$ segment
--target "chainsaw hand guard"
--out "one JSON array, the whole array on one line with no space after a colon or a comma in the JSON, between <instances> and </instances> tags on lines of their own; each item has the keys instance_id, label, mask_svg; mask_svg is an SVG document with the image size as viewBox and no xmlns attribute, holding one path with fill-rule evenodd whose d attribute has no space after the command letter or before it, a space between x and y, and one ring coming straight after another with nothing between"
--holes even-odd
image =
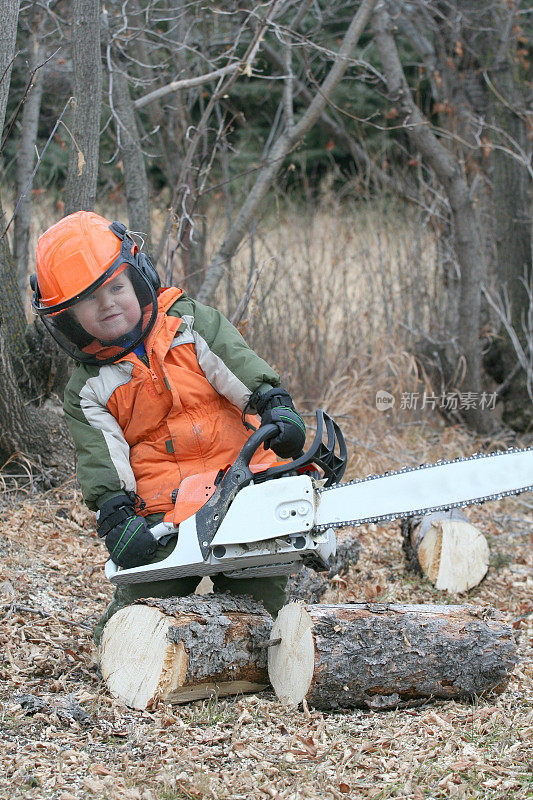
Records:
<instances>
[{"instance_id":1,"label":"chainsaw hand guard","mask_svg":"<svg viewBox=\"0 0 533 800\"><path fill-rule=\"evenodd\" d=\"M303 455L289 463L275 466L254 476L254 482L258 483L264 480L282 476L291 473L305 471L306 467L315 465L322 470L326 479L325 488L337 483L343 478L347 463L347 449L344 437L340 428L330 415L318 408L316 412L316 434L311 446ZM326 442L322 441L325 433L327 438ZM259 428L258 433L263 429Z\"/></svg>"}]
</instances>

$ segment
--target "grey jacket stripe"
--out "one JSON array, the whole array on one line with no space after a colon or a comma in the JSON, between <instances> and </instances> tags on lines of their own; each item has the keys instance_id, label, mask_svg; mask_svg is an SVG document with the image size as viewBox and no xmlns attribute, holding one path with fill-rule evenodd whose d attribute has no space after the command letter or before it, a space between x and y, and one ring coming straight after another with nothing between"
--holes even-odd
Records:
<instances>
[{"instance_id":1,"label":"grey jacket stripe","mask_svg":"<svg viewBox=\"0 0 533 800\"><path fill-rule=\"evenodd\" d=\"M80 406L89 424L102 432L112 461L125 491L136 491L136 481L129 460L129 446L117 421L107 409L106 405L116 388L127 383L131 378L133 364L128 361L120 364L108 365L101 368L98 376L89 379L80 391Z\"/></svg>"},{"instance_id":2,"label":"grey jacket stripe","mask_svg":"<svg viewBox=\"0 0 533 800\"><path fill-rule=\"evenodd\" d=\"M176 336L172 341L170 345L170 349L171 349L179 345L193 343L193 345L195 341L191 330L187 329Z\"/></svg>"},{"instance_id":3,"label":"grey jacket stripe","mask_svg":"<svg viewBox=\"0 0 533 800\"><path fill-rule=\"evenodd\" d=\"M212 351L205 340L193 327L194 320L192 316L186 315L182 317L194 339L197 360L208 381L218 393L224 396L239 408L243 410L251 394L250 390L246 386L228 367L221 358Z\"/></svg>"}]
</instances>

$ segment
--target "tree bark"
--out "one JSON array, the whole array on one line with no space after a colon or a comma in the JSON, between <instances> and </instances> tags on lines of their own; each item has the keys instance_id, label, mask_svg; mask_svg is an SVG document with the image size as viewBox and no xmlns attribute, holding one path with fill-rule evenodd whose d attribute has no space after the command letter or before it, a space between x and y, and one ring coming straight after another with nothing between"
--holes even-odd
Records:
<instances>
[{"instance_id":1,"label":"tree bark","mask_svg":"<svg viewBox=\"0 0 533 800\"><path fill-rule=\"evenodd\" d=\"M257 691L268 686L266 654L272 619L261 604L248 597L233 597L229 595L194 595L184 598L156 599L144 600L120 610L106 623L101 640L99 661L103 678L112 694L133 708L142 709L150 708L159 700L174 703L181 703L208 697L214 694L222 696Z\"/></svg>"},{"instance_id":2,"label":"tree bark","mask_svg":"<svg viewBox=\"0 0 533 800\"><path fill-rule=\"evenodd\" d=\"M72 0L72 52L74 76L74 87L75 107L73 116L72 131L73 140L70 144L70 152L66 191L65 213L69 214L79 210L93 210L95 205L99 156L102 74L100 46L100 0Z\"/></svg>"},{"instance_id":3,"label":"tree bark","mask_svg":"<svg viewBox=\"0 0 533 800\"><path fill-rule=\"evenodd\" d=\"M450 204L454 227L455 247L460 268L460 293L457 337L460 354L465 357L466 371L462 386L463 390L479 394L482 390L480 330L481 288L485 273L475 215L470 196L468 183L462 174L460 164L440 142L431 130L430 125L413 100L403 69L391 29L391 19L381 3L375 14L373 26L376 44L380 57L389 95L399 112L408 136L420 152L443 186ZM490 429L490 417L476 407L465 412L465 418L477 431L486 432Z\"/></svg>"},{"instance_id":4,"label":"tree bark","mask_svg":"<svg viewBox=\"0 0 533 800\"><path fill-rule=\"evenodd\" d=\"M16 277L16 272L7 235L0 236L0 330L10 355L20 359L26 348L24 335L26 327L26 320ZM0 227L4 230L6 223L5 216L1 207L0 200Z\"/></svg>"},{"instance_id":5,"label":"tree bark","mask_svg":"<svg viewBox=\"0 0 533 800\"><path fill-rule=\"evenodd\" d=\"M134 105L131 97L126 69L126 64L115 56L115 59L110 77L113 83L113 98L115 106L117 140L122 161L128 213L129 228L134 231L141 231L145 240L145 247L148 252L152 252L149 189L146 168L136 117Z\"/></svg>"},{"instance_id":6,"label":"tree bark","mask_svg":"<svg viewBox=\"0 0 533 800\"><path fill-rule=\"evenodd\" d=\"M531 160L531 145L528 141L527 124L526 74L520 82L518 61L516 54L519 48L517 37L520 26L520 18L514 5L504 5L499 26L495 36L493 52L488 54L490 83L489 92L489 117L494 127L489 139L497 146L492 150L493 174L494 232L496 243L498 290L505 292L509 299L509 323L516 334L517 340L527 353L532 344L528 341L527 324L532 318L532 300L527 289L532 283L533 258L532 221L533 182L527 168L527 159ZM504 404L503 421L515 430L526 431L533 429L533 407L528 389L526 373L522 368L501 394ZM494 344L506 378L517 364L517 356L513 342L506 331L502 329L500 338ZM516 156L519 147L523 154L523 164Z\"/></svg>"},{"instance_id":7,"label":"tree bark","mask_svg":"<svg viewBox=\"0 0 533 800\"><path fill-rule=\"evenodd\" d=\"M211 302L220 280L230 260L246 233L262 201L270 189L286 157L317 121L325 109L328 101L344 75L350 63L350 57L375 7L377 0L363 0L346 33L334 64L306 111L298 122L281 136L273 146L253 186L220 247L211 261L204 281L197 296L200 301L206 303Z\"/></svg>"},{"instance_id":8,"label":"tree bark","mask_svg":"<svg viewBox=\"0 0 533 800\"><path fill-rule=\"evenodd\" d=\"M0 331L8 350L3 358L8 359L10 354L19 355L23 352L25 317L17 285L14 265L7 235L0 235ZM0 133L4 125L16 39L19 9L19 0L0 0L0 18L2 22L0 29ZM0 231L5 231L6 221L0 201Z\"/></svg>"},{"instance_id":9,"label":"tree bark","mask_svg":"<svg viewBox=\"0 0 533 800\"><path fill-rule=\"evenodd\" d=\"M486 538L481 531L471 524L461 509L452 509L445 512L435 512L422 517L413 517L402 521L403 548L411 567L425 575L436 588L454 594L462 593L479 584L488 571L490 553Z\"/></svg>"},{"instance_id":10,"label":"tree bark","mask_svg":"<svg viewBox=\"0 0 533 800\"><path fill-rule=\"evenodd\" d=\"M4 126L7 103L9 93L12 65L15 53L16 37L17 31L20 0L0 0L0 19L2 23L0 27L0 134Z\"/></svg>"},{"instance_id":11,"label":"tree bark","mask_svg":"<svg viewBox=\"0 0 533 800\"><path fill-rule=\"evenodd\" d=\"M291 603L281 610L272 628L268 659L269 678L280 701L288 705L296 705L305 698L309 705L317 708L360 707L374 709L388 709L434 698L451 699L470 698L485 692L501 692L517 660L515 634L501 613L489 608L483 609L472 606L369 604L314 605Z\"/></svg>"},{"instance_id":12,"label":"tree bark","mask_svg":"<svg viewBox=\"0 0 533 800\"><path fill-rule=\"evenodd\" d=\"M11 457L26 456L33 465L35 477L44 488L49 488L74 475L74 452L69 432L61 414L44 408L36 408L26 404L17 385L10 356L0 327L0 428L2 435L0 442L0 465L4 463Z\"/></svg>"},{"instance_id":13,"label":"tree bark","mask_svg":"<svg viewBox=\"0 0 533 800\"><path fill-rule=\"evenodd\" d=\"M16 176L17 198L22 198L14 223L13 245L18 285L23 305L28 287L28 265L32 194L33 181L30 182L35 160L35 152L43 86L44 68L40 68L34 75L32 86L22 111L22 128L19 147ZM45 47L40 38L43 32L43 26L38 24L35 29L30 31L28 38L28 45L30 52L30 71L34 70L43 62L45 55Z\"/></svg>"}]
</instances>

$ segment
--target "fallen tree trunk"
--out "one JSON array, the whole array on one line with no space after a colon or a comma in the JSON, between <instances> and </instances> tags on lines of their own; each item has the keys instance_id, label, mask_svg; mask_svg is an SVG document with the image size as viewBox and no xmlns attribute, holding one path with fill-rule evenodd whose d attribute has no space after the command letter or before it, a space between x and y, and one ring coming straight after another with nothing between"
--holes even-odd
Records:
<instances>
[{"instance_id":1,"label":"fallen tree trunk","mask_svg":"<svg viewBox=\"0 0 533 800\"><path fill-rule=\"evenodd\" d=\"M487 573L490 553L486 539L482 532L472 525L461 509L452 509L448 511L435 512L422 517L412 517L402 522L403 548L411 567L425 575L436 588L457 594L462 593L479 584Z\"/></svg>"},{"instance_id":2,"label":"fallen tree trunk","mask_svg":"<svg viewBox=\"0 0 533 800\"><path fill-rule=\"evenodd\" d=\"M309 705L326 710L341 707L364 707L374 709L387 709L433 698L453 699L470 698L481 693L502 691L517 660L514 632L501 613L489 608L483 609L472 606L368 604L318 605L291 603L281 610L272 628L268 659L269 678L280 701L288 705L296 705L305 698Z\"/></svg>"},{"instance_id":3,"label":"fallen tree trunk","mask_svg":"<svg viewBox=\"0 0 533 800\"><path fill-rule=\"evenodd\" d=\"M174 703L181 703L216 695L240 694L264 689L268 684L266 647L273 620L261 604L246 596L215 595L203 596L193 595L185 598L154 599L142 600L117 612L105 625L100 646L100 670L110 692L129 706L138 709L150 708L159 700Z\"/></svg>"}]
</instances>

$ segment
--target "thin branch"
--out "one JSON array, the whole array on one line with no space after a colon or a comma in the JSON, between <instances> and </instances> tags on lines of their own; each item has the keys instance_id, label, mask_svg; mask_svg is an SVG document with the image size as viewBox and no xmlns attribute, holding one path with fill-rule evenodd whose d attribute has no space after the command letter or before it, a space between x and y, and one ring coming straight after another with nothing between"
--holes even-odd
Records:
<instances>
[{"instance_id":1,"label":"thin branch","mask_svg":"<svg viewBox=\"0 0 533 800\"><path fill-rule=\"evenodd\" d=\"M0 144L0 153L2 152L9 137L22 108L33 85L33 80L37 71L44 67L57 53L62 48L57 48L55 52L50 55L45 61L35 67L31 74L25 90L24 94L19 103L8 126L7 130Z\"/></svg>"},{"instance_id":2,"label":"thin branch","mask_svg":"<svg viewBox=\"0 0 533 800\"><path fill-rule=\"evenodd\" d=\"M179 201L179 193L187 183L186 179L192 164L193 159L205 128L216 103L227 93L239 75L236 70L223 82L223 77L219 78L216 89L211 96L203 112L182 163L175 190L170 205L170 209L157 252L158 258L164 247L165 240L169 235L172 218ZM281 0L275 0L269 11L261 21L247 50L240 62L243 66L242 71L250 74L252 61L256 55L266 27L275 13ZM166 272L169 266L167 262Z\"/></svg>"},{"instance_id":3,"label":"thin branch","mask_svg":"<svg viewBox=\"0 0 533 800\"><path fill-rule=\"evenodd\" d=\"M155 90L134 101L134 108L141 108L153 101L172 93L180 90L202 85L216 79L226 76L243 69L243 64L239 61L205 74L191 78L171 82L165 86Z\"/></svg>"},{"instance_id":4,"label":"thin branch","mask_svg":"<svg viewBox=\"0 0 533 800\"><path fill-rule=\"evenodd\" d=\"M324 110L327 101L343 77L351 61L350 56L371 16L377 0L363 0L346 33L334 63L321 86L321 92L316 94L304 114L291 130L284 133L274 145L268 158L268 162L258 175L254 184L224 240L211 262L207 271L206 278L198 294L199 302L208 302L212 297L228 262L241 242L252 219L272 184L285 158L316 122Z\"/></svg>"},{"instance_id":5,"label":"thin branch","mask_svg":"<svg viewBox=\"0 0 533 800\"><path fill-rule=\"evenodd\" d=\"M286 44L284 48L284 61L285 71L284 94L284 100L285 120L287 128L291 129L294 125L293 94L293 89L294 79L292 67L292 54L290 45Z\"/></svg>"}]
</instances>

